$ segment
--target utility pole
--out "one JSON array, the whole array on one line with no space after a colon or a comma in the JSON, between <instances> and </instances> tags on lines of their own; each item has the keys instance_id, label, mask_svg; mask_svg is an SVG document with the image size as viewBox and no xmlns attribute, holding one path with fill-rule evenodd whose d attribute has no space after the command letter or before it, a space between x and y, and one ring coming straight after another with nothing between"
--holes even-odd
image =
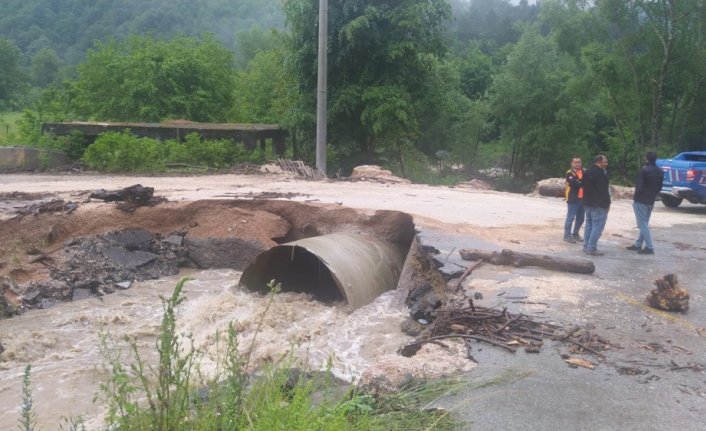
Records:
<instances>
[{"instance_id":1,"label":"utility pole","mask_svg":"<svg viewBox=\"0 0 706 431\"><path fill-rule=\"evenodd\" d=\"M318 53L317 105L316 148L316 169L326 177L327 121L327 55L328 11L328 0L319 0L319 30Z\"/></svg>"}]
</instances>

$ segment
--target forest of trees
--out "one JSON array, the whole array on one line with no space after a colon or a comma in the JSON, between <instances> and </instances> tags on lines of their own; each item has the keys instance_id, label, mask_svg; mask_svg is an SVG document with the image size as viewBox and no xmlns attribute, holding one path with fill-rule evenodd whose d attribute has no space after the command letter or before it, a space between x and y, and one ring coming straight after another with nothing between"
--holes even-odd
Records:
<instances>
[{"instance_id":1,"label":"forest of trees","mask_svg":"<svg viewBox=\"0 0 706 431\"><path fill-rule=\"evenodd\" d=\"M359 163L378 163L415 180L428 180L432 167L461 168L453 172L468 175L487 168L501 168L509 184L529 184L535 179L561 175L573 154L588 158L600 153L609 155L613 179L629 183L647 149L668 157L681 150L706 148L706 88L704 84L706 0L543 0L538 2L498 0L329 0L329 173L345 172ZM27 127L46 120L157 121L180 118L196 121L277 123L289 129L295 156L312 161L315 131L318 0L139 0L8 0L11 13L0 16L0 110L25 110L24 140L38 139Z\"/></svg>"}]
</instances>

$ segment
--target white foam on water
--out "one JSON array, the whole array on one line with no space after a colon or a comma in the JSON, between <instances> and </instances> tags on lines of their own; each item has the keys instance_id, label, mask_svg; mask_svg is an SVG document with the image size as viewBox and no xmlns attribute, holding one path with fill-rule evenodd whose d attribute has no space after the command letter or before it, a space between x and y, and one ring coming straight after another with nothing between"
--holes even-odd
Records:
<instances>
[{"instance_id":1,"label":"white foam on water","mask_svg":"<svg viewBox=\"0 0 706 431\"><path fill-rule=\"evenodd\" d=\"M344 303L324 304L316 301L308 294L287 292L269 296L251 292L237 286L240 272L225 270L212 270L191 273L182 293L186 299L177 309L177 331L182 335L190 334L196 347L204 352L203 371L214 371L218 352L217 333L224 337L231 321L237 330L240 350L245 353L252 347L250 369L288 357L294 366L305 365L313 369L323 369L330 363L337 376L353 381L377 358L394 353L411 339L398 329L407 312L399 292L387 292L368 305L353 311ZM12 429L18 424L22 377L25 365L32 364L32 390L40 428L56 429L62 417L83 416L89 429L99 428L104 410L102 403L93 404L93 398L108 375L104 368L105 361L100 352L100 334L110 334L110 339L124 350L128 347L122 339L127 336L134 339L147 360L156 361L154 348L164 310L160 297L170 297L179 277L170 277L165 279L136 283L129 289L99 298L91 298L73 303L64 303L45 310L32 310L20 316L0 321L0 338L5 348L0 365L0 429Z\"/></svg>"}]
</instances>

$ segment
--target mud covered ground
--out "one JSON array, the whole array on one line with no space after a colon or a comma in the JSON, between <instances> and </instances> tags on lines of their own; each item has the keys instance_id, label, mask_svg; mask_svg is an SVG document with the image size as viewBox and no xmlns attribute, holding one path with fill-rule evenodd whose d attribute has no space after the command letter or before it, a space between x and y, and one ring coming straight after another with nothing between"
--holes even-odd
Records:
<instances>
[{"instance_id":1,"label":"mud covered ground","mask_svg":"<svg viewBox=\"0 0 706 431\"><path fill-rule=\"evenodd\" d=\"M399 212L379 211L370 216L336 205L269 200L211 200L172 202L159 198L150 204L126 207L124 202L105 202L85 197L88 193L76 194L81 199L68 201L48 193L38 194L8 193L2 196L5 203L4 220L0 221L0 233L4 246L0 252L0 279L7 316L33 308L47 308L60 301L69 301L112 293L117 289L127 289L134 282L174 275L182 268L209 269L213 268L242 270L259 254L277 244L334 232L358 233L393 243L408 249L415 232L410 217ZM264 193L265 198L281 197L292 198L291 194Z\"/></svg>"}]
</instances>

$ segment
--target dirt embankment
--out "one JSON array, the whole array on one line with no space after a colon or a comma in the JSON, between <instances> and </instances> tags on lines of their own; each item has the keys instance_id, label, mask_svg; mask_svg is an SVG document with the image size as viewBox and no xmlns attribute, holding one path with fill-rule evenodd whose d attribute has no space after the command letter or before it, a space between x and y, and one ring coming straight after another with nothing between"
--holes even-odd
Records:
<instances>
[{"instance_id":1,"label":"dirt embankment","mask_svg":"<svg viewBox=\"0 0 706 431\"><path fill-rule=\"evenodd\" d=\"M70 205L49 195L14 195L15 214L0 223L0 235L4 245L0 251L0 279L5 308L19 309L50 306L55 302L111 293L117 288L128 288L131 282L176 274L180 267L244 269L258 254L277 244L334 232L350 232L364 234L408 247L414 235L414 228L410 216L398 212L380 211L370 216L334 204L304 203L270 200L220 200L164 202L127 211L121 210L119 204L88 201Z\"/></svg>"}]
</instances>

